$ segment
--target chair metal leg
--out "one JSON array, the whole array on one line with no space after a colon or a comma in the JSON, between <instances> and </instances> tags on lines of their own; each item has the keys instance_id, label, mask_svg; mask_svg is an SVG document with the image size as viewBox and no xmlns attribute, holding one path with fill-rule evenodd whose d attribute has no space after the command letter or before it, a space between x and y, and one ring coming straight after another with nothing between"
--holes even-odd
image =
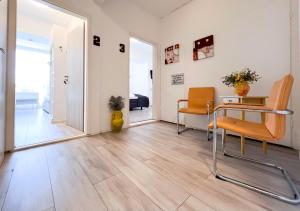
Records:
<instances>
[{"instance_id":1,"label":"chair metal leg","mask_svg":"<svg viewBox=\"0 0 300 211\"><path fill-rule=\"evenodd\" d=\"M207 125L211 124L210 123L210 116L209 111L208 109L207 121L208 121ZM210 133L209 128L207 128L207 140L209 141L210 140L209 135L209 131Z\"/></svg>"},{"instance_id":2,"label":"chair metal leg","mask_svg":"<svg viewBox=\"0 0 300 211\"><path fill-rule=\"evenodd\" d=\"M179 133L179 135L183 133L184 132L188 131L189 130L193 130L193 128L184 128L183 130L179 131L178 135Z\"/></svg>"},{"instance_id":3,"label":"chair metal leg","mask_svg":"<svg viewBox=\"0 0 300 211\"><path fill-rule=\"evenodd\" d=\"M179 131L179 104L177 104L177 134L179 135L180 134Z\"/></svg>"},{"instance_id":4,"label":"chair metal leg","mask_svg":"<svg viewBox=\"0 0 300 211\"><path fill-rule=\"evenodd\" d=\"M207 128L207 132L206 137L207 135L207 141L210 141L211 137L209 136L210 134L210 130L211 129Z\"/></svg>"},{"instance_id":5,"label":"chair metal leg","mask_svg":"<svg viewBox=\"0 0 300 211\"><path fill-rule=\"evenodd\" d=\"M184 128L184 129L180 131L179 124L179 104L177 104L177 134L179 135L184 132L188 130L191 130L193 128Z\"/></svg>"},{"instance_id":6,"label":"chair metal leg","mask_svg":"<svg viewBox=\"0 0 300 211\"><path fill-rule=\"evenodd\" d=\"M217 172L217 112L214 112L214 117L213 121L214 125L213 130L213 173L216 177L218 173Z\"/></svg>"},{"instance_id":7,"label":"chair metal leg","mask_svg":"<svg viewBox=\"0 0 300 211\"><path fill-rule=\"evenodd\" d=\"M190 130L192 130L192 128L184 128L184 129L180 131L179 124L179 112L177 112L177 134L179 135L184 132Z\"/></svg>"},{"instance_id":8,"label":"chair metal leg","mask_svg":"<svg viewBox=\"0 0 300 211\"><path fill-rule=\"evenodd\" d=\"M296 193L294 194L294 198L289 198L285 196L277 194L261 188L242 182L238 180L227 177L220 174L217 174L216 177L218 179L232 183L237 185L248 189L274 198L287 203L294 204L298 204L300 203L299 194ZM284 174L285 177L289 184L294 186L293 182L289 179L286 178L289 178L288 174Z\"/></svg>"},{"instance_id":9,"label":"chair metal leg","mask_svg":"<svg viewBox=\"0 0 300 211\"><path fill-rule=\"evenodd\" d=\"M223 155L225 152L225 143L226 133L225 129L222 129L222 149Z\"/></svg>"},{"instance_id":10,"label":"chair metal leg","mask_svg":"<svg viewBox=\"0 0 300 211\"><path fill-rule=\"evenodd\" d=\"M296 186L291 179L287 171L281 167L271 163L262 162L257 160L236 155L225 152L224 155L229 157L246 161L262 165L269 167L274 168L281 171L285 178L285 179L289 185L293 192L293 198L286 197L286 196L271 192L268 190L257 187L246 183L239 180L228 177L223 175L219 173L218 172L216 162L217 162L215 159L214 169L215 177L221 180L226 181L257 192L277 199L291 204L299 204L300 202L300 195L296 187ZM216 157L216 153L215 156L213 157ZM214 151L216 151L215 148Z\"/></svg>"},{"instance_id":11,"label":"chair metal leg","mask_svg":"<svg viewBox=\"0 0 300 211\"><path fill-rule=\"evenodd\" d=\"M214 121L213 142L213 173L217 179L218 179L229 182L256 192L269 196L287 203L294 204L299 204L300 202L300 195L296 187L296 186L291 179L287 171L285 170L281 167L271 163L262 162L257 160L236 155L231 154L224 151L224 155L227 156L238 159L262 165L280 170L284 176L286 180L293 192L293 198L287 197L286 196L271 192L268 190L260 188L232 178L223 175L219 173L218 174L217 161L217 116L215 111L214 116ZM222 139L223 141L223 136Z\"/></svg>"},{"instance_id":12,"label":"chair metal leg","mask_svg":"<svg viewBox=\"0 0 300 211\"><path fill-rule=\"evenodd\" d=\"M207 108L208 106L207 110L208 108L207 112L208 110L207 119L208 122L207 125L211 124L210 123L210 106L208 103ZM211 139L210 134L210 130L211 129L207 128L207 140L210 141Z\"/></svg>"}]
</instances>

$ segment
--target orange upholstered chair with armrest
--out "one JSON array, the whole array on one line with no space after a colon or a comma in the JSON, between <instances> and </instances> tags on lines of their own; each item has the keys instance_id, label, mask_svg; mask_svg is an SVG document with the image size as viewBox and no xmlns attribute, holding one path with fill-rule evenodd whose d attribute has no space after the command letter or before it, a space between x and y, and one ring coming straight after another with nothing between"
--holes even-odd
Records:
<instances>
[{"instance_id":1,"label":"orange upholstered chair with armrest","mask_svg":"<svg viewBox=\"0 0 300 211\"><path fill-rule=\"evenodd\" d=\"M189 129L190 128L186 128L180 132L179 127L179 114L181 113L185 114L200 115L206 115L209 123L210 121L210 116L212 113L214 109L214 105L215 91L214 87L195 87L189 89L188 98L189 99L179 99L177 102L177 133L179 134ZM187 107L184 108L180 108L180 103L182 102L187 102ZM209 139L209 128L207 132L207 136Z\"/></svg>"},{"instance_id":2,"label":"orange upholstered chair with armrest","mask_svg":"<svg viewBox=\"0 0 300 211\"><path fill-rule=\"evenodd\" d=\"M213 158L214 162L213 171L216 178L250 189L289 203L296 204L300 203L300 195L294 183L293 183L286 170L281 167L274 164L262 162L254 159L227 153L225 150L225 145L224 141L225 135L225 130L233 131L247 137L257 139L266 142L276 142L281 140L285 134L285 129L286 115L290 115L294 113L287 109L289 98L294 80L292 75L287 75L280 80L275 82L270 95L265 106L234 104L226 104L216 107L214 113L214 121L208 126L213 129ZM217 130L218 128L222 129L222 149L223 155L266 166L280 170L284 176L293 192L293 197L291 198L286 196L271 192L268 190L260 188L220 174L217 168ZM230 110L265 113L266 117L264 123L257 123L224 116L218 116L218 111L225 111Z\"/></svg>"}]
</instances>

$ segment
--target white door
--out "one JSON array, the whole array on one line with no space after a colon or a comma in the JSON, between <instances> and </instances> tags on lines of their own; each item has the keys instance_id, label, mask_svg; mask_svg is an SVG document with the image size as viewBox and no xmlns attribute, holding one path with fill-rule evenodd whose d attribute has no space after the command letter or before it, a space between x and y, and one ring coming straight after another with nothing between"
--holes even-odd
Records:
<instances>
[{"instance_id":1,"label":"white door","mask_svg":"<svg viewBox=\"0 0 300 211\"><path fill-rule=\"evenodd\" d=\"M84 125L84 22L77 24L68 34L68 40L67 63L67 75L68 79L67 92L67 125L68 125L78 130L83 131Z\"/></svg>"},{"instance_id":2,"label":"white door","mask_svg":"<svg viewBox=\"0 0 300 211\"><path fill-rule=\"evenodd\" d=\"M4 158L5 144L5 127L6 119L5 121L6 95L6 88L5 90L6 84L6 52L7 20L7 0L0 0L0 166L2 163Z\"/></svg>"}]
</instances>

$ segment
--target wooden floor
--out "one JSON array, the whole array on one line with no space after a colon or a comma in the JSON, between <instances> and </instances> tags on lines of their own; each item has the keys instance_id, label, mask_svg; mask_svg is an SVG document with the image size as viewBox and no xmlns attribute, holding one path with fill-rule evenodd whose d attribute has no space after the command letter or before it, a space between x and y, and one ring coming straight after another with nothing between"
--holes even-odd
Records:
<instances>
[{"instance_id":1,"label":"wooden floor","mask_svg":"<svg viewBox=\"0 0 300 211\"><path fill-rule=\"evenodd\" d=\"M174 210L283 210L300 210L300 206L293 206L216 179L211 174L212 155L212 142L207 142L204 132L196 131L190 131L178 136L174 125L165 123L154 123L147 125L131 128L118 134L108 133L100 135L18 152L8 155L0 171L0 205L4 211L26 210L30 211L67 210ZM289 193L289 188L278 172L258 166L227 158L223 158L220 152L220 167L222 172L263 187L267 187L278 192ZM246 147L246 155L266 160L273 159L278 163L285 166L290 173L293 180L300 186L300 162L295 151L277 146L270 146L268 158L264 157L258 143L248 141ZM236 138L230 137L228 149L239 153L239 146Z\"/></svg>"},{"instance_id":2,"label":"wooden floor","mask_svg":"<svg viewBox=\"0 0 300 211\"><path fill-rule=\"evenodd\" d=\"M150 108L143 108L142 110L139 108L137 108L131 111L129 111L129 122L131 123L135 123L149 120L153 119L153 111L152 107L148 107Z\"/></svg>"},{"instance_id":3,"label":"wooden floor","mask_svg":"<svg viewBox=\"0 0 300 211\"><path fill-rule=\"evenodd\" d=\"M32 108L30 109L16 109L15 114L15 147L22 147L26 146L50 141L64 138L68 138L84 134L83 132L75 129L69 126L64 123L57 123L55 124L51 122L50 114L47 113L40 108Z\"/></svg>"}]
</instances>

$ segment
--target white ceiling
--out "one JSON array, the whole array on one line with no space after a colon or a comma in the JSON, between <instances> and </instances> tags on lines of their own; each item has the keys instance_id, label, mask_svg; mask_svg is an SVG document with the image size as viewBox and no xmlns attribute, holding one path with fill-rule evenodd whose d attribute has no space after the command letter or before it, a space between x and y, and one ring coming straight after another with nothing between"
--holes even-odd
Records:
<instances>
[{"instance_id":1,"label":"white ceiling","mask_svg":"<svg viewBox=\"0 0 300 211\"><path fill-rule=\"evenodd\" d=\"M49 46L51 38L51 32L54 25L58 25L64 27L68 27L72 23L82 21L84 21L72 15L66 13L62 11L51 5L43 3L42 1L36 0L18 0L17 23L17 43L19 46L35 48L35 49L46 50Z\"/></svg>"},{"instance_id":2,"label":"white ceiling","mask_svg":"<svg viewBox=\"0 0 300 211\"><path fill-rule=\"evenodd\" d=\"M131 0L130 1L134 2L134 3L158 18L162 18L168 15L177 9L192 1L193 0Z\"/></svg>"},{"instance_id":3,"label":"white ceiling","mask_svg":"<svg viewBox=\"0 0 300 211\"><path fill-rule=\"evenodd\" d=\"M18 14L21 18L23 16L38 20L41 22L45 22L50 24L54 24L62 26L67 26L71 23L70 22L77 18L75 18L75 17L60 11L56 9L52 8L53 6L48 5L45 3L41 3L41 1L35 0L18 0Z\"/></svg>"},{"instance_id":4,"label":"white ceiling","mask_svg":"<svg viewBox=\"0 0 300 211\"><path fill-rule=\"evenodd\" d=\"M194 0L127 0L132 3L133 3L146 11L154 16L158 18L162 18L168 15L179 8L192 1ZM103 4L109 4L110 2L117 1L125 1L123 0L94 0L94 2L100 5Z\"/></svg>"}]
</instances>

